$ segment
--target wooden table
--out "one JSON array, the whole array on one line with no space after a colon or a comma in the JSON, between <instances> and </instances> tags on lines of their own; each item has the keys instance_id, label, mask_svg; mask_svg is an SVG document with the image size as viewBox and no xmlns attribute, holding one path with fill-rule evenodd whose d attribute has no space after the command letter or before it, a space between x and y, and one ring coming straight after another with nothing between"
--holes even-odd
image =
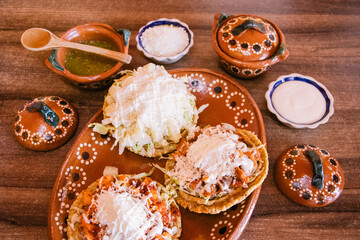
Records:
<instances>
[{"instance_id":1,"label":"wooden table","mask_svg":"<svg viewBox=\"0 0 360 240\"><path fill-rule=\"evenodd\" d=\"M150 62L136 48L135 37L139 28L149 21L163 17L179 19L189 25L195 35L195 45L185 57L177 63L166 66L167 69L190 67L207 68L227 75L220 66L211 43L211 28L214 14L219 11L233 14L248 13L262 16L276 23L284 32L290 53L289 59L272 67L269 72L257 79L249 81L238 80L251 94L259 106L265 122L270 160L270 169L251 219L242 235L242 239L360 239L360 153L359 142L360 103L360 39L360 2L356 0L330 1L306 0L224 1L111 1L107 0L97 1L37 1L1 0L0 5L0 110L0 239L47 239L47 214L51 191L58 172L69 150L80 131L102 105L106 91L89 91L78 88L62 77L50 71L43 62L50 52L31 52L21 47L20 38L23 31L32 27L43 27L59 34L76 25L91 22L102 22L117 27L126 28L132 31L130 51L134 61L125 68L132 69ZM290 201L280 193L274 182L273 170L275 161L284 149L300 143L310 143L326 149L338 159L345 173L345 188L340 198L331 205L318 209L300 206ZM312 130L307 129L297 130L284 126L268 111L264 97L268 84L279 76L295 72L311 76L326 85L335 98L335 113L326 124ZM80 120L76 135L61 148L47 152L35 152L26 149L15 140L12 132L11 123L17 111L27 100L46 95L55 95L63 97L75 105L78 111Z\"/></svg>"}]
</instances>

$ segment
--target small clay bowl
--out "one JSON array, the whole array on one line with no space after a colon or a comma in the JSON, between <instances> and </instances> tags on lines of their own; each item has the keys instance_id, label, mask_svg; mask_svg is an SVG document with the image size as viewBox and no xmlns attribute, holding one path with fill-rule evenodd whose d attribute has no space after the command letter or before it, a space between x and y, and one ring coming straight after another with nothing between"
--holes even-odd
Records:
<instances>
[{"instance_id":1,"label":"small clay bowl","mask_svg":"<svg viewBox=\"0 0 360 240\"><path fill-rule=\"evenodd\" d=\"M275 180L281 192L291 200L301 205L313 207L323 207L335 201L340 195L344 187L344 177L342 169L339 163L328 151L309 144L301 144L287 149L277 160L275 168Z\"/></svg>"},{"instance_id":2,"label":"small clay bowl","mask_svg":"<svg viewBox=\"0 0 360 240\"><path fill-rule=\"evenodd\" d=\"M227 73L239 78L249 79L257 77L268 70L271 65L284 60L288 57L289 52L285 47L285 37L279 28L273 23L263 18L252 15L241 15L229 16L225 14L216 14L214 18L214 22L212 30L212 40L213 46L220 59L221 64Z\"/></svg>"},{"instance_id":3,"label":"small clay bowl","mask_svg":"<svg viewBox=\"0 0 360 240\"><path fill-rule=\"evenodd\" d=\"M27 103L18 111L13 124L13 129L16 139L27 148L36 151L46 151L54 149L62 145L73 136L77 128L78 120L77 110L67 101L65 99L55 96L48 96L46 97L39 97L32 100Z\"/></svg>"},{"instance_id":4,"label":"small clay bowl","mask_svg":"<svg viewBox=\"0 0 360 240\"><path fill-rule=\"evenodd\" d=\"M122 67L123 63L119 62L109 70L101 74L89 76L81 76L73 74L65 68L65 58L70 49L62 48L52 50L52 54L45 60L45 64L56 73L69 79L71 82L80 87L88 89L101 89L110 85L113 79L117 78L121 67ZM130 31L125 29L115 29L106 24L96 23L90 23L88 24L80 25L72 28L64 33L61 38L69 41L76 42L91 40L105 40L111 42L118 48L117 50L123 53L128 54Z\"/></svg>"},{"instance_id":5,"label":"small clay bowl","mask_svg":"<svg viewBox=\"0 0 360 240\"><path fill-rule=\"evenodd\" d=\"M146 25L141 28L140 29L138 34L136 37L137 45L137 49L142 52L148 58L159 64L170 64L178 61L184 56L185 56L193 45L194 43L194 39L193 41L194 35L192 31L191 31L187 24L182 22L177 19L172 19L162 18L160 19L148 22ZM148 29L157 26L161 26L164 25L170 25L176 27L183 28L187 34L189 39L188 44L185 49L184 49L180 52L172 56L168 56L164 57L160 56L157 56L145 50L144 46L141 40L141 37L144 32Z\"/></svg>"}]
</instances>

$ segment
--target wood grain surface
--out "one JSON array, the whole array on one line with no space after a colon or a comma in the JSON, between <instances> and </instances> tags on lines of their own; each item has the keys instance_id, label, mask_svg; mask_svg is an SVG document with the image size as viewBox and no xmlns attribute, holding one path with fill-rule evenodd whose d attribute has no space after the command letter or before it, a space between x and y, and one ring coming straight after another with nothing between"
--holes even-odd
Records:
<instances>
[{"instance_id":1,"label":"wood grain surface","mask_svg":"<svg viewBox=\"0 0 360 240\"><path fill-rule=\"evenodd\" d=\"M360 4L359 0L270 0L258 1L232 0L132 1L69 1L39 1L0 0L0 6L0 210L0 239L46 239L48 206L52 188L58 172L67 153L80 131L102 105L106 91L89 91L78 88L62 77L50 71L43 62L51 52L30 52L21 46L20 37L24 30L33 27L44 27L59 35L71 27L84 23L99 22L131 30L132 34L129 53L133 56L133 62L125 67L132 70L149 62L136 48L135 37L139 28L149 21L163 17L176 18L187 23L195 35L195 44L188 54L178 62L167 66L167 69L190 67L206 68L225 74L211 45L211 28L214 14L218 12L259 15L272 21L280 27L285 35L290 54L286 61L276 64L264 75L254 80L238 80L251 94L261 110L265 123L270 161L269 175L264 183L258 202L251 218L241 237L243 239L360 239L360 127L360 78ZM275 184L273 176L275 159L287 148L300 143L309 143L328 150L341 163L345 176L345 188L338 200L328 206L316 209L297 205L282 195ZM335 113L326 124L312 130L307 129L297 130L284 126L268 111L264 97L268 84L279 76L292 73L298 73L311 76L325 85L335 98ZM59 95L71 102L78 110L80 123L75 136L61 148L47 152L35 152L26 149L14 139L11 124L17 111L27 100L48 95Z\"/></svg>"}]
</instances>

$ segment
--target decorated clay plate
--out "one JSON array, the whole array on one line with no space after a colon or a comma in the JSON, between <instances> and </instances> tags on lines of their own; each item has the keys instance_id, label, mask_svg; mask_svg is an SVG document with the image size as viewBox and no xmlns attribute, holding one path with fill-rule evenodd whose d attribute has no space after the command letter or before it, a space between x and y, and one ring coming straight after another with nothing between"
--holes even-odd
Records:
<instances>
[{"instance_id":1,"label":"decorated clay plate","mask_svg":"<svg viewBox=\"0 0 360 240\"><path fill-rule=\"evenodd\" d=\"M102 175L105 166L114 166L118 168L120 173L131 174L150 171L149 163L157 163L161 166L165 166L165 160L145 158L125 150L122 155L118 155L118 146L111 150L114 139L108 136L95 133L89 128L85 127L68 154L58 175L53 190L50 203L48 223L51 239L66 239L67 216L71 205L80 192ZM261 114L256 104L246 89L232 79L206 69L196 69L188 68L169 71L176 77L188 75L189 79L188 86L191 91L197 98L197 108L206 103L210 104L199 116L199 126L214 125L225 122L231 124L238 128L250 130L256 134L262 142L266 143L264 126ZM249 219L257 201L260 191L259 187L244 201L217 215L199 214L193 213L185 209L181 209L183 231L180 239L238 239ZM164 178L162 171L156 170L151 177L163 184ZM100 122L102 118L102 113L100 110L89 122Z\"/></svg>"}]
</instances>

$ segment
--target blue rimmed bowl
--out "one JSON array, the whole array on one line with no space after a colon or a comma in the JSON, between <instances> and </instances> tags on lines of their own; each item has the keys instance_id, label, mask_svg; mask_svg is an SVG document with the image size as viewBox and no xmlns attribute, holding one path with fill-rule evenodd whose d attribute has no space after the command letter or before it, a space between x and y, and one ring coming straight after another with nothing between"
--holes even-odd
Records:
<instances>
[{"instance_id":1,"label":"blue rimmed bowl","mask_svg":"<svg viewBox=\"0 0 360 240\"><path fill-rule=\"evenodd\" d=\"M275 81L271 82L269 85L268 91L266 92L265 97L267 101L267 106L270 111L271 112L276 115L279 120L286 125L290 127L297 128L310 128L312 129L317 127L321 124L325 124L334 113L334 106L333 108L334 99L332 95L325 86L311 77L307 76L304 76L300 74L293 73L293 74L281 76ZM300 81L311 85L317 89L321 94L325 101L325 113L318 119L313 122L309 123L302 123L291 121L282 116L276 108L273 101L273 96L276 89L281 85L290 81Z\"/></svg>"},{"instance_id":2,"label":"blue rimmed bowl","mask_svg":"<svg viewBox=\"0 0 360 240\"><path fill-rule=\"evenodd\" d=\"M182 22L177 19L172 19L162 18L160 19L148 22L146 25L141 28L140 29L138 34L136 37L137 45L137 49L143 52L144 55L155 62L162 64L168 64L173 63L179 60L188 53L189 49L193 46L194 42L193 37L194 39L194 35L193 32L189 29L188 25ZM171 25L177 27L183 28L188 35L188 40L189 38L188 44L185 49L173 56L165 57L157 56L146 51L141 40L141 37L144 32L148 29L152 27L158 26L162 26L163 25Z\"/></svg>"}]
</instances>

